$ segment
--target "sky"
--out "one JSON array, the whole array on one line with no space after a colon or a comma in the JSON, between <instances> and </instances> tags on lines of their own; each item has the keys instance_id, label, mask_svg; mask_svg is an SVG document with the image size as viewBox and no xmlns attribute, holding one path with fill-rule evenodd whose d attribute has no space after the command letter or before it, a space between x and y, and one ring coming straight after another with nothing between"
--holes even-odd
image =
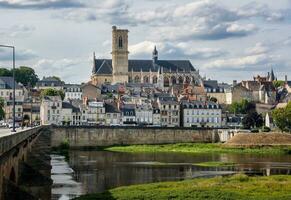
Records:
<instances>
[{"instance_id":1,"label":"sky","mask_svg":"<svg viewBox=\"0 0 291 200\"><path fill-rule=\"evenodd\" d=\"M274 1L258 0L129 0L0 0L0 44L14 45L16 49L16 66L29 66L35 69L39 77L55 75L60 77L68 83L79 83L89 81L92 69L94 51L97 58L111 58L111 35L112 25L129 30L129 59L150 59L155 44L159 52L159 59L185 59L190 60L195 68L200 71L201 76L223 82L232 82L232 80L250 80L258 74L265 75L273 68L276 75L282 80L286 74L291 80L291 0L278 0ZM11 53L9 49L0 48L0 66L9 68L12 64L11 59Z\"/></svg>"}]
</instances>

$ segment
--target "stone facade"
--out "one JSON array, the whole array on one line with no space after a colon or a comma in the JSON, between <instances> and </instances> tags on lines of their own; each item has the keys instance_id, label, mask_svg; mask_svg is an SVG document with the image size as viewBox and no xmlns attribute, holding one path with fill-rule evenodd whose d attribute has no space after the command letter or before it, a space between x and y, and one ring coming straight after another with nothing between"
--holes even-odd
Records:
<instances>
[{"instance_id":1,"label":"stone facade","mask_svg":"<svg viewBox=\"0 0 291 200\"><path fill-rule=\"evenodd\" d=\"M155 46L151 60L129 60L128 57L129 53L128 48L128 30L120 29L113 25L112 34L112 59L96 59L95 53L93 57L93 67L91 79L91 83L95 85L101 85L107 83L115 84L118 83L136 83L153 84L161 88L168 88L173 85L180 84L185 84L202 85L202 80L198 71L194 68L189 60L158 60L158 52Z\"/></svg>"},{"instance_id":2,"label":"stone facade","mask_svg":"<svg viewBox=\"0 0 291 200\"><path fill-rule=\"evenodd\" d=\"M60 145L63 140L68 139L71 147L91 147L102 146L123 145L146 144L165 144L178 143L201 142L199 143L208 142L216 142L219 140L218 133L217 135L218 130L213 129L205 130L182 129L178 128L161 128L129 127L98 127L100 128L92 127L57 127L52 129L53 133L52 134L51 145L56 146Z\"/></svg>"}]
</instances>

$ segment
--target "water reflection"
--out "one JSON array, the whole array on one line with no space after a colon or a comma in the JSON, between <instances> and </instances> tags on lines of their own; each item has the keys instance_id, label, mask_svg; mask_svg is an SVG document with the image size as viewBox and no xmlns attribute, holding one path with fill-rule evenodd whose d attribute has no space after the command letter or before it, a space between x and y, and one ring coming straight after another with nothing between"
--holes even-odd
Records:
<instances>
[{"instance_id":1,"label":"water reflection","mask_svg":"<svg viewBox=\"0 0 291 200\"><path fill-rule=\"evenodd\" d=\"M75 181L82 183L84 193L88 193L101 192L108 189L120 186L145 183L166 181L181 180L204 176L209 176L227 174L243 171L252 174L266 175L275 174L291 174L291 156L285 155L256 155L218 154L192 154L170 153L140 153L136 154L115 152L93 151L71 151L69 165L75 172ZM235 166L223 167L206 167L196 166L195 163L210 162L232 162L237 164ZM71 193L67 189L66 194Z\"/></svg>"},{"instance_id":2,"label":"water reflection","mask_svg":"<svg viewBox=\"0 0 291 200\"><path fill-rule=\"evenodd\" d=\"M71 169L66 161L64 156L55 155L51 155L51 162L52 168L51 173L51 177L53 181L52 194L52 199L55 200L68 200L74 198L83 194L82 184L75 181L74 178L74 171Z\"/></svg>"}]
</instances>

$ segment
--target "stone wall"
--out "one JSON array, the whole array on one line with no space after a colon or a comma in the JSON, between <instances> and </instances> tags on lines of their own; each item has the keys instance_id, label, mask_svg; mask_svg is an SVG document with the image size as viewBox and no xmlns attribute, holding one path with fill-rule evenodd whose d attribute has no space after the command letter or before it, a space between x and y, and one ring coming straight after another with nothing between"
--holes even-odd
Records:
<instances>
[{"instance_id":1,"label":"stone wall","mask_svg":"<svg viewBox=\"0 0 291 200\"><path fill-rule=\"evenodd\" d=\"M63 140L68 140L71 147L90 147L103 146L122 145L145 144L169 144L173 143L204 142L218 142L219 140L218 134L216 129L196 129L198 130L183 128L155 128L133 127L52 127L52 136L51 138L52 146L57 146L61 144Z\"/></svg>"}]
</instances>

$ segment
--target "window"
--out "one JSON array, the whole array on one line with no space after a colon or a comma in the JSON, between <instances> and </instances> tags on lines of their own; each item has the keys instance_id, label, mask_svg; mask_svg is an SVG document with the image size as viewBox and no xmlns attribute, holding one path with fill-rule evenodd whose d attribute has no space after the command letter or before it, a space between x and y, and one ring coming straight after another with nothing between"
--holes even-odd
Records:
<instances>
[{"instance_id":1,"label":"window","mask_svg":"<svg viewBox=\"0 0 291 200\"><path fill-rule=\"evenodd\" d=\"M123 43L121 35L119 38L118 45L119 48L123 48Z\"/></svg>"}]
</instances>

